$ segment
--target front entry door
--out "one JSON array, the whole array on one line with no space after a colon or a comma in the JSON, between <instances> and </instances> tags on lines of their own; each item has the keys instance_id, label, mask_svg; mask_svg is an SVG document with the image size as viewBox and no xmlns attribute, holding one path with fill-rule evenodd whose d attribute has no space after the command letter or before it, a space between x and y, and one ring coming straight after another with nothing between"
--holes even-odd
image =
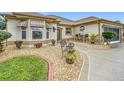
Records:
<instances>
[{"instance_id":1,"label":"front entry door","mask_svg":"<svg viewBox=\"0 0 124 93\"><path fill-rule=\"evenodd\" d=\"M62 39L62 31L63 30L59 29L57 31L57 41L63 40Z\"/></svg>"}]
</instances>

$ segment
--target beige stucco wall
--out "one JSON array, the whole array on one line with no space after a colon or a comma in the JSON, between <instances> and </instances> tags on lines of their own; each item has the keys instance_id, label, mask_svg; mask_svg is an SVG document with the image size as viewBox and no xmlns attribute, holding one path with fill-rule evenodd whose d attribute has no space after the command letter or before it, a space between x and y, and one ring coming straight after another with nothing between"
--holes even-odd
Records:
<instances>
[{"instance_id":1,"label":"beige stucco wall","mask_svg":"<svg viewBox=\"0 0 124 93\"><path fill-rule=\"evenodd\" d=\"M12 35L13 36L9 39L7 40L10 41L21 40L21 36L19 35L21 34L20 30L17 26L17 24L19 21L20 20L12 19L8 19L7 24L7 31L11 33Z\"/></svg>"},{"instance_id":2,"label":"beige stucco wall","mask_svg":"<svg viewBox=\"0 0 124 93\"><path fill-rule=\"evenodd\" d=\"M81 35L90 34L98 34L98 24L90 24L88 25L80 25L75 27L74 30L75 32L73 33L78 34L80 33ZM84 26L85 28L85 30L84 31L80 31L80 26Z\"/></svg>"},{"instance_id":3,"label":"beige stucco wall","mask_svg":"<svg viewBox=\"0 0 124 93\"><path fill-rule=\"evenodd\" d=\"M49 39L53 39L57 40L57 24L53 23L49 24L50 26L51 27L56 27L54 28L56 29L54 33L53 29L50 29L49 34Z\"/></svg>"},{"instance_id":4,"label":"beige stucco wall","mask_svg":"<svg viewBox=\"0 0 124 93\"><path fill-rule=\"evenodd\" d=\"M32 20L32 19L28 22L31 22L33 24L40 24L44 26L44 28L41 28L43 34L42 39L32 39L32 30L30 26L30 30L28 27L26 30L26 40L23 41L39 41L37 40L41 41L44 40L55 39L56 41L57 37L57 24L53 23L50 24L51 28L52 27L54 26L56 29L54 33L52 28L49 32L49 39L46 39L46 34L47 30L45 24L47 23L45 21L39 20ZM8 41L11 41L22 40L22 32L21 27L17 27L17 25L20 20L12 19L8 19L7 23L7 27L8 31L9 32L13 35L12 36Z\"/></svg>"},{"instance_id":5,"label":"beige stucco wall","mask_svg":"<svg viewBox=\"0 0 124 93\"><path fill-rule=\"evenodd\" d=\"M93 34L98 34L98 24L89 24L87 25L80 25L75 27L71 27L72 30L72 34L71 35L67 35L65 34L66 28L66 27L70 27L71 26L58 26L62 28L62 37L63 39L72 38L76 35L74 34L80 34L78 33L83 34L91 34L95 33ZM27 38L26 41L35 41L40 40L40 41L44 40L48 40L53 39L57 40L57 24L55 23L49 23L50 27L55 27L56 29L54 33L53 29L50 29L49 34L49 39L46 39L46 34L47 30L45 24L47 23L43 20L33 20L31 19L30 21L31 23L44 25L44 28L42 28L43 34L43 38L41 39L37 39L33 40L32 37L32 31L29 31L28 27L26 33L27 37L26 35ZM9 33L10 32L12 35L12 37L7 41L11 41L22 40L21 37L22 39L22 32L20 27L17 27L17 25L20 20L14 19L8 19L7 24L7 28ZM101 36L103 31L102 25L107 25L115 27L122 28L123 27L121 26L115 25L103 23L101 23L100 26L100 30L101 34L100 32ZM85 28L85 30L84 31L80 31L80 26L84 26ZM121 35L121 31L122 29L121 28L120 32Z\"/></svg>"}]
</instances>

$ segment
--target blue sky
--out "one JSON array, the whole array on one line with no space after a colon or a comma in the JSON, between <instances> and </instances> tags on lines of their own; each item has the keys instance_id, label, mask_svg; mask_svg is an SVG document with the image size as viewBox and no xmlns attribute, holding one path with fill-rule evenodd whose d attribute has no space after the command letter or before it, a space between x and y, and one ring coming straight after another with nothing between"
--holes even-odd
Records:
<instances>
[{"instance_id":1,"label":"blue sky","mask_svg":"<svg viewBox=\"0 0 124 93\"><path fill-rule=\"evenodd\" d=\"M76 20L87 17L92 16L100 17L103 18L115 21L115 20L119 20L124 23L124 12L40 12L46 15L56 15L64 17L69 19Z\"/></svg>"},{"instance_id":2,"label":"blue sky","mask_svg":"<svg viewBox=\"0 0 124 93\"><path fill-rule=\"evenodd\" d=\"M92 16L100 17L103 18L115 21L116 20L120 20L123 24L124 22L124 12L39 12L46 15L55 15L63 17L74 20L76 20L87 17ZM7 13L6 11L5 13Z\"/></svg>"}]
</instances>

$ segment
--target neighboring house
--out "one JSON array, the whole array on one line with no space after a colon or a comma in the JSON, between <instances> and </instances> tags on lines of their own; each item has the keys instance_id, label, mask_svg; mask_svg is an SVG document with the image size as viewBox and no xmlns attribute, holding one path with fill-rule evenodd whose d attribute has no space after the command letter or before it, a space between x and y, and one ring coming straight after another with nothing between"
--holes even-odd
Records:
<instances>
[{"instance_id":1,"label":"neighboring house","mask_svg":"<svg viewBox=\"0 0 124 93\"><path fill-rule=\"evenodd\" d=\"M10 39L9 38L7 43L10 45L14 44L14 41L19 40L23 40L25 45L31 45L36 42L40 42L41 41L46 43L50 42L51 39L59 40L64 39L68 39L75 38L76 35L79 34L81 35L92 34L92 33L97 34L101 37L99 38L102 39L102 32L107 31L117 32L117 36L113 39L113 41L120 42L123 30L124 24L121 23L117 21L112 21L95 17L90 17L75 21L71 20L61 17L53 15L50 15L48 16L36 13L28 13L17 12L19 13L5 14L0 14L1 15L6 17L7 21L7 31L11 33L12 33L12 37Z\"/></svg>"}]
</instances>

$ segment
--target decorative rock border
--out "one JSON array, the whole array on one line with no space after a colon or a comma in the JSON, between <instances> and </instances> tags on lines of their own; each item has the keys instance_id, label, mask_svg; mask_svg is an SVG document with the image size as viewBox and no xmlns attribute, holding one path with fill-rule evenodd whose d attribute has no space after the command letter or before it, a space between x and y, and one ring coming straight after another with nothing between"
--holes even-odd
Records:
<instances>
[{"instance_id":1,"label":"decorative rock border","mask_svg":"<svg viewBox=\"0 0 124 93\"><path fill-rule=\"evenodd\" d=\"M52 62L47 58L49 57L42 57L42 59L46 61L47 63L48 61L48 80L51 81L53 80L53 75L52 66Z\"/></svg>"},{"instance_id":2,"label":"decorative rock border","mask_svg":"<svg viewBox=\"0 0 124 93\"><path fill-rule=\"evenodd\" d=\"M100 44L101 45L96 44L92 44L79 42L74 42L75 44L85 47L94 49L105 50L113 48L117 48L119 43L111 43L110 45Z\"/></svg>"},{"instance_id":3,"label":"decorative rock border","mask_svg":"<svg viewBox=\"0 0 124 93\"><path fill-rule=\"evenodd\" d=\"M98 45L86 44L87 45L83 45L89 48L100 49L109 49L113 47L110 45Z\"/></svg>"},{"instance_id":4,"label":"decorative rock border","mask_svg":"<svg viewBox=\"0 0 124 93\"><path fill-rule=\"evenodd\" d=\"M52 63L49 59L49 58L45 56L45 57L38 54L39 53L35 53L32 55L37 56L41 58L47 62L48 64L48 81L52 81L53 79L53 74L52 67Z\"/></svg>"}]
</instances>

